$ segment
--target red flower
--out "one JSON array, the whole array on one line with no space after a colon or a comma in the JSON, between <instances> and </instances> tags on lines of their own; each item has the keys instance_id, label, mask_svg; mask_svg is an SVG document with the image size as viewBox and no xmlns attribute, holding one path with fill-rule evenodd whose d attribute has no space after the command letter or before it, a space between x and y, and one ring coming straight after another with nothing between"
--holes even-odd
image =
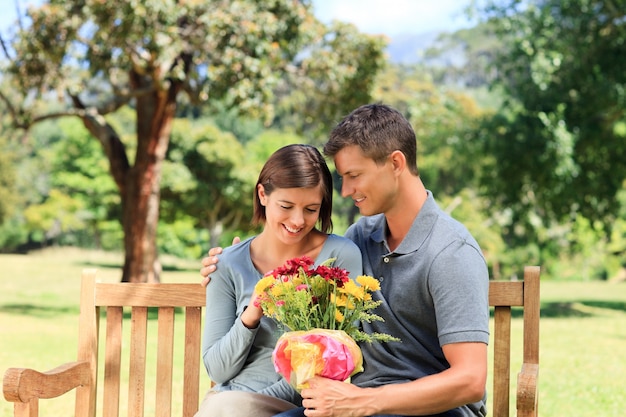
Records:
<instances>
[{"instance_id":1,"label":"red flower","mask_svg":"<svg viewBox=\"0 0 626 417\"><path fill-rule=\"evenodd\" d=\"M289 276L297 274L299 272L299 268L303 268L307 273L312 265L314 265L314 261L310 258L305 256L298 258L293 258L285 262L283 266L279 267L267 274L267 275L282 276Z\"/></svg>"},{"instance_id":2,"label":"red flower","mask_svg":"<svg viewBox=\"0 0 626 417\"><path fill-rule=\"evenodd\" d=\"M344 269L337 267L331 267L324 265L320 265L315 269L314 273L323 277L327 281L334 281L337 285L337 287L342 287L344 283L349 281L349 276L348 272Z\"/></svg>"}]
</instances>

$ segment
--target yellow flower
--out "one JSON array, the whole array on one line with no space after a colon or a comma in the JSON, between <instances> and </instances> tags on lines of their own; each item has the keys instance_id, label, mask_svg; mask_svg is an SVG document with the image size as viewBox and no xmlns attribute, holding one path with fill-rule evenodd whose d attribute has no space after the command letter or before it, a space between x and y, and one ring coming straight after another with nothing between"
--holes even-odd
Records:
<instances>
[{"instance_id":1,"label":"yellow flower","mask_svg":"<svg viewBox=\"0 0 626 417\"><path fill-rule=\"evenodd\" d=\"M270 294L271 298L277 298L281 296L284 292L281 286L274 286L269 289L268 294Z\"/></svg>"},{"instance_id":2,"label":"yellow flower","mask_svg":"<svg viewBox=\"0 0 626 417\"><path fill-rule=\"evenodd\" d=\"M370 276L357 276L356 281L368 291L375 291L380 290L380 284L378 280Z\"/></svg>"},{"instance_id":3,"label":"yellow flower","mask_svg":"<svg viewBox=\"0 0 626 417\"><path fill-rule=\"evenodd\" d=\"M353 281L349 281L343 284L345 285L340 289L341 292L359 300L362 300L363 298L364 293L363 288L358 286Z\"/></svg>"},{"instance_id":4,"label":"yellow flower","mask_svg":"<svg viewBox=\"0 0 626 417\"><path fill-rule=\"evenodd\" d=\"M267 303L268 304L264 304L264 309L266 309L266 314L270 316L276 314L276 310L275 305Z\"/></svg>"},{"instance_id":5,"label":"yellow flower","mask_svg":"<svg viewBox=\"0 0 626 417\"><path fill-rule=\"evenodd\" d=\"M282 282L275 285L269 290L269 291L272 297L278 298L285 294L287 294L293 291L293 284L290 282Z\"/></svg>"},{"instance_id":6,"label":"yellow flower","mask_svg":"<svg viewBox=\"0 0 626 417\"><path fill-rule=\"evenodd\" d=\"M335 313L335 320L340 323L342 323L343 322L345 318L343 314L338 310L336 310Z\"/></svg>"},{"instance_id":7,"label":"yellow flower","mask_svg":"<svg viewBox=\"0 0 626 417\"><path fill-rule=\"evenodd\" d=\"M269 275L262 278L258 281L255 287L255 292L260 294L264 292L275 283L275 279L273 276Z\"/></svg>"},{"instance_id":8,"label":"yellow flower","mask_svg":"<svg viewBox=\"0 0 626 417\"><path fill-rule=\"evenodd\" d=\"M330 301L337 306L345 307L348 303L348 297L344 294L339 294L339 296L335 295L336 294L331 294L331 296Z\"/></svg>"}]
</instances>

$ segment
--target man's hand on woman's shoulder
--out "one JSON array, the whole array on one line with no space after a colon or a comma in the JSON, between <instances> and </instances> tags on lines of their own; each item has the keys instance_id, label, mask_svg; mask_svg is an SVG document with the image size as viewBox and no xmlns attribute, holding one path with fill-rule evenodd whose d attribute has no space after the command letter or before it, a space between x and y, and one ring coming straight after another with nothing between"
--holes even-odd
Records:
<instances>
[{"instance_id":1,"label":"man's hand on woman's shoulder","mask_svg":"<svg viewBox=\"0 0 626 417\"><path fill-rule=\"evenodd\" d=\"M201 285L205 287L209 284L211 279L210 274L214 272L217 268L218 259L218 255L222 253L223 249L222 247L214 247L209 250L207 256L201 259L202 268L199 270L202 277ZM234 237L232 244L233 245L240 243L240 237Z\"/></svg>"}]
</instances>

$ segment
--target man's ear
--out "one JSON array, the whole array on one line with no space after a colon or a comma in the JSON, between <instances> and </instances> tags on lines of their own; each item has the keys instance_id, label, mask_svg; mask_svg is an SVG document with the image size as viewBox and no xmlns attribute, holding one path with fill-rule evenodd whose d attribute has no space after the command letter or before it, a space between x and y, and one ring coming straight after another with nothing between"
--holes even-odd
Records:
<instances>
[{"instance_id":1,"label":"man's ear","mask_svg":"<svg viewBox=\"0 0 626 417\"><path fill-rule=\"evenodd\" d=\"M406 158L404 154L400 151L396 150L391 153L389 157L393 167L394 171L399 173L406 169Z\"/></svg>"}]
</instances>

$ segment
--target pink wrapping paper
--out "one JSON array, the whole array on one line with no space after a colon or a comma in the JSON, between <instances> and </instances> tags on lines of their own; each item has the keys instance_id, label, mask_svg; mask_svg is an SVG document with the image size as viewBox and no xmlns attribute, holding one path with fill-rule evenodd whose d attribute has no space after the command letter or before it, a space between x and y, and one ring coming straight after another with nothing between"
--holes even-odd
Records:
<instances>
[{"instance_id":1,"label":"pink wrapping paper","mask_svg":"<svg viewBox=\"0 0 626 417\"><path fill-rule=\"evenodd\" d=\"M319 329L304 331L295 331L287 332L280 337L274 350L273 357L275 369L298 391L306 387L307 380L317 375L340 381L348 381L351 376L363 370L363 361L361 351L355 341L343 331Z\"/></svg>"}]
</instances>

